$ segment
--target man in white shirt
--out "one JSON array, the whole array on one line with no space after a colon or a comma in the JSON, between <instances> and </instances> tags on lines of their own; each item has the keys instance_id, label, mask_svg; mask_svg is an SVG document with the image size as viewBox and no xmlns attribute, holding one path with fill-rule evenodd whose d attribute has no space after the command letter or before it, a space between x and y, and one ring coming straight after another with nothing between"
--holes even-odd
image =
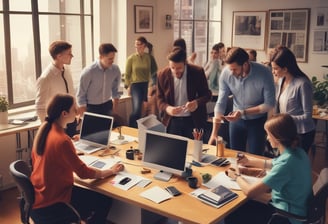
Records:
<instances>
[{"instance_id":1,"label":"man in white shirt","mask_svg":"<svg viewBox=\"0 0 328 224\"><path fill-rule=\"evenodd\" d=\"M73 85L73 81L71 73L69 69L66 65L70 65L73 57L72 50L72 45L65 41L54 41L49 47L49 52L53 60L42 73L40 77L37 79L36 88L36 97L35 102L36 108L36 112L42 123L46 116L46 108L47 104L51 99L54 96L59 93L67 93L75 97L75 93ZM70 137L74 135L76 131L76 124L68 125L66 132Z\"/></svg>"}]
</instances>

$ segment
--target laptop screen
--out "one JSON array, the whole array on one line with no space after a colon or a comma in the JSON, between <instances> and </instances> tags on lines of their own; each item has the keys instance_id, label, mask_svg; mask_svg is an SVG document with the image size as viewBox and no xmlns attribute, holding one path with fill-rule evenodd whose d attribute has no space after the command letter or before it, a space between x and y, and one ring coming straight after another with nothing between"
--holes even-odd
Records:
<instances>
[{"instance_id":1,"label":"laptop screen","mask_svg":"<svg viewBox=\"0 0 328 224\"><path fill-rule=\"evenodd\" d=\"M80 141L94 145L99 146L107 146L109 143L110 135L113 123L113 117L109 116L103 115L87 112L85 112L84 115L80 132Z\"/></svg>"}]
</instances>

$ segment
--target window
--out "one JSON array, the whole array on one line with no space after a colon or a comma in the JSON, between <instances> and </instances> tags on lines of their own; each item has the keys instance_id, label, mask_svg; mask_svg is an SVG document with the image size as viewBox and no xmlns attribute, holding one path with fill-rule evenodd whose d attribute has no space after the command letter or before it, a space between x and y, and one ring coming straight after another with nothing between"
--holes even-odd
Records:
<instances>
[{"instance_id":1,"label":"window","mask_svg":"<svg viewBox=\"0 0 328 224\"><path fill-rule=\"evenodd\" d=\"M34 104L35 94L35 84L37 79L45 68L52 60L48 50L49 44L55 40L64 40L70 42L73 46L72 50L74 57L70 66L72 72L74 84L77 85L79 80L80 72L85 65L91 63L93 59L92 51L93 47L92 26L93 16L92 14L93 0L40 0L36 1L26 0L4 0L0 2L0 48L5 50L0 53L0 95L5 95L9 98L10 108Z\"/></svg>"},{"instance_id":2,"label":"window","mask_svg":"<svg viewBox=\"0 0 328 224\"><path fill-rule=\"evenodd\" d=\"M187 55L189 55L193 52L197 52L196 64L200 65L204 65L208 58L210 50L214 44L221 41L221 0L175 0L174 19L174 39L180 38L184 38L186 42L187 46Z\"/></svg>"}]
</instances>

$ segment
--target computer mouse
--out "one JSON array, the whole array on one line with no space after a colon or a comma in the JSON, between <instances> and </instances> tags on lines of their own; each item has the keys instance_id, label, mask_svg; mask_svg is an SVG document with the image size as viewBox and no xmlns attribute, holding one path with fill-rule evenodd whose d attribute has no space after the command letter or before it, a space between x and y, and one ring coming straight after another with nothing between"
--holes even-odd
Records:
<instances>
[{"instance_id":1,"label":"computer mouse","mask_svg":"<svg viewBox=\"0 0 328 224\"><path fill-rule=\"evenodd\" d=\"M120 180L119 184L124 185L131 181L131 178L127 177L123 178L122 180Z\"/></svg>"}]
</instances>

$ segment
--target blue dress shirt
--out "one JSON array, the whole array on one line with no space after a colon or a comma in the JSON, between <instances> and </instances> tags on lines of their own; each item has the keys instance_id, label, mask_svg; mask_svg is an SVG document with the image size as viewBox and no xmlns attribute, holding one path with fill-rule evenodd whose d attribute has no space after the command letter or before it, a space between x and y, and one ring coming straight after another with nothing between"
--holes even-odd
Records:
<instances>
[{"instance_id":1,"label":"blue dress shirt","mask_svg":"<svg viewBox=\"0 0 328 224\"><path fill-rule=\"evenodd\" d=\"M88 104L98 105L106 102L113 98L120 98L120 95L118 91L121 81L121 74L120 70L118 66L114 64L110 67L104 70L100 64L99 60L96 60L89 66L83 69L80 79L79 87L77 92L78 106L85 106Z\"/></svg>"}]
</instances>

